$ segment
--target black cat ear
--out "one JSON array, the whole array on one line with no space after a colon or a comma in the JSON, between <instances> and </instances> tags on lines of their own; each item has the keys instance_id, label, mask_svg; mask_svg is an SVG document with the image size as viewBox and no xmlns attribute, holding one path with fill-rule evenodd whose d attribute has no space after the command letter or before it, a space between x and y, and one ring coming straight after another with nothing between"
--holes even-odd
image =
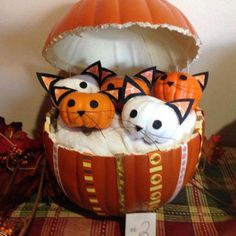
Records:
<instances>
[{"instance_id":1,"label":"black cat ear","mask_svg":"<svg viewBox=\"0 0 236 236\"><path fill-rule=\"evenodd\" d=\"M36 74L39 81L44 89L48 92L50 91L53 85L56 82L61 79L63 78L57 75L54 75L45 73L41 73L37 72Z\"/></svg>"},{"instance_id":2,"label":"black cat ear","mask_svg":"<svg viewBox=\"0 0 236 236\"><path fill-rule=\"evenodd\" d=\"M167 73L159 70L156 70L155 74L154 83L159 79L164 76L167 76Z\"/></svg>"},{"instance_id":3,"label":"black cat ear","mask_svg":"<svg viewBox=\"0 0 236 236\"><path fill-rule=\"evenodd\" d=\"M84 70L81 73L81 75L90 75L96 79L99 84L106 79L112 76L116 76L116 73L106 68L103 68L100 61L97 61L89 66Z\"/></svg>"},{"instance_id":4,"label":"black cat ear","mask_svg":"<svg viewBox=\"0 0 236 236\"><path fill-rule=\"evenodd\" d=\"M192 106L194 102L194 99L177 99L179 100L170 101L172 102L167 102L166 105L167 105L173 109L175 111L179 121L180 125L182 124L189 114L191 110Z\"/></svg>"},{"instance_id":5,"label":"black cat ear","mask_svg":"<svg viewBox=\"0 0 236 236\"><path fill-rule=\"evenodd\" d=\"M202 91L204 91L207 85L209 74L209 72L204 72L202 73L201 73L193 75L193 76L199 83L201 87Z\"/></svg>"},{"instance_id":6,"label":"black cat ear","mask_svg":"<svg viewBox=\"0 0 236 236\"><path fill-rule=\"evenodd\" d=\"M118 75L114 72L106 68L102 68L102 72L100 82L101 83L110 77L115 76L116 76Z\"/></svg>"},{"instance_id":7,"label":"black cat ear","mask_svg":"<svg viewBox=\"0 0 236 236\"><path fill-rule=\"evenodd\" d=\"M146 95L142 88L132 79L128 76L126 75L124 79L123 87L121 89L121 103L124 104L130 99L136 96L145 95Z\"/></svg>"},{"instance_id":8,"label":"black cat ear","mask_svg":"<svg viewBox=\"0 0 236 236\"><path fill-rule=\"evenodd\" d=\"M148 86L150 89L154 81L156 76L155 77L156 73L156 67L151 67L149 68L148 68L140 72L133 76L141 79L148 85Z\"/></svg>"},{"instance_id":9,"label":"black cat ear","mask_svg":"<svg viewBox=\"0 0 236 236\"><path fill-rule=\"evenodd\" d=\"M51 91L51 97L53 101L56 106L59 106L60 103L64 97L71 93L76 91L76 90L65 87L53 87Z\"/></svg>"},{"instance_id":10,"label":"black cat ear","mask_svg":"<svg viewBox=\"0 0 236 236\"><path fill-rule=\"evenodd\" d=\"M102 62L98 61L94 63L89 66L81 72L81 75L89 75L96 79L99 84L100 84L102 76L102 68L101 63Z\"/></svg>"},{"instance_id":11,"label":"black cat ear","mask_svg":"<svg viewBox=\"0 0 236 236\"><path fill-rule=\"evenodd\" d=\"M99 92L102 93L103 93L110 97L110 99L116 103L117 104L119 102L121 94L120 93L120 89L114 89L112 90L104 90Z\"/></svg>"}]
</instances>

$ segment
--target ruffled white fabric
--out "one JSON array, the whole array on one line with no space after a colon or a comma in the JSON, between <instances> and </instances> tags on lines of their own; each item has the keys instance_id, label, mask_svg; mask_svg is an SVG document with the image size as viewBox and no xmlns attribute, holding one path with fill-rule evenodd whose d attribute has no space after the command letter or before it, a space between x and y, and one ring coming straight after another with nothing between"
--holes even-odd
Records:
<instances>
[{"instance_id":1,"label":"ruffled white fabric","mask_svg":"<svg viewBox=\"0 0 236 236\"><path fill-rule=\"evenodd\" d=\"M109 128L102 130L97 130L93 131L89 134L84 132L78 128L70 128L66 127L60 117L58 118L57 127L57 131L54 133L50 133L50 138L52 138L54 142L68 149L75 150L84 153L101 156L113 156L119 154L144 154L158 149L161 150L167 150L173 148L181 143L186 141L190 138L193 133L196 122L196 116L195 112L190 112L188 122L184 122L182 128L178 132L176 136L179 140L172 140L162 144L154 143L150 144L145 142L143 139L133 140L129 133L122 127L119 115L115 116L111 125Z\"/></svg>"}]
</instances>

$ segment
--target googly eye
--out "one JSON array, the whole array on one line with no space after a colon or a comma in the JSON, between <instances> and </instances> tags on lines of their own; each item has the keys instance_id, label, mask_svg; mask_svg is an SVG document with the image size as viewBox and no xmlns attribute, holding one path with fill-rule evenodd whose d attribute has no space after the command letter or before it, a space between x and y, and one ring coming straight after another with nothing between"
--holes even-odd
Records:
<instances>
[{"instance_id":1,"label":"googly eye","mask_svg":"<svg viewBox=\"0 0 236 236\"><path fill-rule=\"evenodd\" d=\"M180 75L180 79L184 81L187 80L187 76L183 75Z\"/></svg>"},{"instance_id":2,"label":"googly eye","mask_svg":"<svg viewBox=\"0 0 236 236\"><path fill-rule=\"evenodd\" d=\"M156 129L160 129L162 126L162 122L159 120L155 120L152 125L153 128Z\"/></svg>"},{"instance_id":3,"label":"googly eye","mask_svg":"<svg viewBox=\"0 0 236 236\"><path fill-rule=\"evenodd\" d=\"M80 83L80 87L83 89L87 88L88 84L84 81Z\"/></svg>"},{"instance_id":4,"label":"googly eye","mask_svg":"<svg viewBox=\"0 0 236 236\"><path fill-rule=\"evenodd\" d=\"M167 74L163 74L165 75L161 76L160 80L164 81L165 80L167 79Z\"/></svg>"},{"instance_id":5,"label":"googly eye","mask_svg":"<svg viewBox=\"0 0 236 236\"><path fill-rule=\"evenodd\" d=\"M67 104L69 106L67 107L71 107L75 106L75 100L71 99L70 99Z\"/></svg>"},{"instance_id":6,"label":"googly eye","mask_svg":"<svg viewBox=\"0 0 236 236\"><path fill-rule=\"evenodd\" d=\"M99 104L98 103L96 100L92 100L90 103L90 107L93 108L97 108Z\"/></svg>"},{"instance_id":7,"label":"googly eye","mask_svg":"<svg viewBox=\"0 0 236 236\"><path fill-rule=\"evenodd\" d=\"M130 113L130 117L133 118L135 118L136 117L138 113L137 110L133 109Z\"/></svg>"}]
</instances>

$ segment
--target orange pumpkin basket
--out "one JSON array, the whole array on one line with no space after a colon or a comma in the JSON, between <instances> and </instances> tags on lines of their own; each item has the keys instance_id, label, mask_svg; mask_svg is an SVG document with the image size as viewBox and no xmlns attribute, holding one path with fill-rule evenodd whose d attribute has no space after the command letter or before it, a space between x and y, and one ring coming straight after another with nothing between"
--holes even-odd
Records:
<instances>
[{"instance_id":1,"label":"orange pumpkin basket","mask_svg":"<svg viewBox=\"0 0 236 236\"><path fill-rule=\"evenodd\" d=\"M101 215L121 215L128 212L151 211L174 199L181 189L184 186L191 180L196 170L201 152L203 132L204 117L202 111L198 109L196 126L193 134L187 142L166 150L162 151L157 150L146 154L133 154L129 155L121 154L114 156L100 156L83 153L69 148L61 144L56 143L53 139L54 128L52 124L55 123L55 117L49 114L45 123L44 142L46 153L50 168L54 174L59 185L65 194L74 202L80 206Z\"/></svg>"},{"instance_id":2,"label":"orange pumpkin basket","mask_svg":"<svg viewBox=\"0 0 236 236\"><path fill-rule=\"evenodd\" d=\"M103 66L120 73L127 73L132 74L145 68L155 65L161 70L168 71L176 68L183 69L197 57L200 44L200 40L187 18L175 7L166 1L162 0L85 0L77 2L62 19L59 23L54 26L44 46L43 55L47 61L57 68L73 73L78 73L88 65L96 61L101 60ZM64 193L74 202L80 206L101 215L117 216L130 212L151 211L172 200L178 193L191 179L198 164L202 143L204 118L201 110L197 109L197 121L194 133L186 142L163 151L158 150L144 154L121 154L113 156L100 156L84 153L71 149L65 145L56 143L52 136L53 132L52 125L54 117L48 114L45 124L44 141L47 159L57 181Z\"/></svg>"}]
</instances>

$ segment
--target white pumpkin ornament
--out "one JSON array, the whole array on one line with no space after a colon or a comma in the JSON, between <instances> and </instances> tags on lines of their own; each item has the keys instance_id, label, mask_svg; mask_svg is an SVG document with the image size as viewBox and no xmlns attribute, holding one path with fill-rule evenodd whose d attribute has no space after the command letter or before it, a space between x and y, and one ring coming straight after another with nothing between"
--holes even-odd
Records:
<instances>
[{"instance_id":1,"label":"white pumpkin ornament","mask_svg":"<svg viewBox=\"0 0 236 236\"><path fill-rule=\"evenodd\" d=\"M196 116L194 111L190 112L193 103L193 99L181 99L170 102L165 102L156 98L149 96L145 96L139 88L139 86L130 78L126 77L124 89L122 95L123 100L125 104L122 111L122 122L124 127L130 134L133 139L144 139L148 143L155 143L160 144L168 142L177 142L182 140L186 135L186 137L193 132L196 120ZM128 87L130 88L130 86L134 86L136 91L140 91L131 96L126 92Z\"/></svg>"},{"instance_id":2,"label":"white pumpkin ornament","mask_svg":"<svg viewBox=\"0 0 236 236\"><path fill-rule=\"evenodd\" d=\"M117 75L114 72L102 67L100 61L98 61L89 66L79 74L71 77L65 78L60 77L60 76L48 74L46 73L37 73L37 76L40 82L46 91L50 93L51 93L53 87L64 87L76 90L80 92L87 93L96 93L100 91L100 83L105 79L111 76Z\"/></svg>"}]
</instances>

